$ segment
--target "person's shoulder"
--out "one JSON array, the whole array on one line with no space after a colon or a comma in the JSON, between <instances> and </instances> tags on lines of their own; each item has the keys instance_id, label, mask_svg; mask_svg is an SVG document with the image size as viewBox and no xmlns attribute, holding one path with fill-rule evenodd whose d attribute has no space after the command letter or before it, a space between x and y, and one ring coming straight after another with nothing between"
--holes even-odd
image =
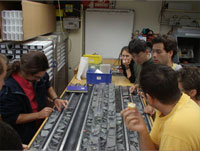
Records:
<instances>
[{"instance_id":1,"label":"person's shoulder","mask_svg":"<svg viewBox=\"0 0 200 151\"><path fill-rule=\"evenodd\" d=\"M16 92L20 90L20 87L18 83L12 78L7 78L5 81L5 83L2 88L0 92L0 93L1 96L5 95L9 95L13 93L14 92Z\"/></svg>"},{"instance_id":2,"label":"person's shoulder","mask_svg":"<svg viewBox=\"0 0 200 151\"><path fill-rule=\"evenodd\" d=\"M19 86L16 80L11 76L5 79L5 85L4 86L12 88L18 87Z\"/></svg>"},{"instance_id":3,"label":"person's shoulder","mask_svg":"<svg viewBox=\"0 0 200 151\"><path fill-rule=\"evenodd\" d=\"M46 72L42 79L41 78L40 82L37 83L40 84L44 83L49 82L49 76L47 72Z\"/></svg>"},{"instance_id":4,"label":"person's shoulder","mask_svg":"<svg viewBox=\"0 0 200 151\"><path fill-rule=\"evenodd\" d=\"M172 116L173 122L171 123L176 124L179 126L184 125L186 125L189 127L191 126L192 127L192 125L187 125L189 124L193 123L194 124L193 126L195 126L195 124L200 125L200 109L198 105L191 99L190 98L189 96L183 93L183 94L176 107L176 109L174 113L174 116Z\"/></svg>"}]
</instances>

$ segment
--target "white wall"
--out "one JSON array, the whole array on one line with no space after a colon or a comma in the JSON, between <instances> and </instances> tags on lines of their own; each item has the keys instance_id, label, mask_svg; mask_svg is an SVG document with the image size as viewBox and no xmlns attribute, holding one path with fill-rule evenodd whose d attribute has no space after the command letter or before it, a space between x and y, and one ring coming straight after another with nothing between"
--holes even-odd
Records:
<instances>
[{"instance_id":1,"label":"white wall","mask_svg":"<svg viewBox=\"0 0 200 151\"><path fill-rule=\"evenodd\" d=\"M129 9L134 9L135 11L135 20L134 31L137 30L141 31L144 28L149 28L155 32L153 33L158 33L165 34L169 31L171 27L166 25L164 25L160 26L159 19L160 12L162 3L162 1L136 1L126 0L128 1L120 0L116 0L116 8ZM84 48L83 46L84 40L83 35L84 37L84 29L83 25L84 25L83 21L83 17L82 15L81 28L78 30L70 31L69 36L71 40L72 47L71 48L71 52L69 52L69 60L68 64L70 69L69 70L69 81L73 77L73 73L74 69L79 63L80 57L81 57L83 53L82 52ZM193 2L193 9L195 10L199 10L200 12L200 2L194 1Z\"/></svg>"},{"instance_id":2,"label":"white wall","mask_svg":"<svg viewBox=\"0 0 200 151\"><path fill-rule=\"evenodd\" d=\"M134 9L136 14L135 17L135 28L133 29L139 29L140 31L144 28L148 28L152 29L155 33L158 33L160 29L159 28L158 18L158 14L160 10L161 4L161 2L145 2L125 1L117 1L116 6L116 8L123 8ZM79 64L80 57L83 55L82 51L84 51L83 45L84 39L83 40L84 29L83 25L84 25L83 21L83 17L82 15L81 27L79 30L70 30L69 35L69 45L68 43L69 51L68 60L69 72L68 77L69 81L72 79L73 75L74 68ZM70 46L70 40L71 42L71 49Z\"/></svg>"},{"instance_id":3,"label":"white wall","mask_svg":"<svg viewBox=\"0 0 200 151\"><path fill-rule=\"evenodd\" d=\"M155 33L159 33L160 31L159 21L158 20L161 7L161 2L159 1L148 2L142 1L143 2L135 1L117 1L116 6L116 8L133 9L135 10L135 20L134 31L137 30L141 31L144 28L148 28L152 29Z\"/></svg>"}]
</instances>

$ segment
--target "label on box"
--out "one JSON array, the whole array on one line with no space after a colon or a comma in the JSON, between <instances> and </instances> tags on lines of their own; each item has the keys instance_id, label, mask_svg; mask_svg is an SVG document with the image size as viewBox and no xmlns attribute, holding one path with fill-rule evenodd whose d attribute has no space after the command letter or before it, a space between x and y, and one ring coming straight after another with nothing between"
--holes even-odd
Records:
<instances>
[{"instance_id":1,"label":"label on box","mask_svg":"<svg viewBox=\"0 0 200 151\"><path fill-rule=\"evenodd\" d=\"M90 62L94 62L94 59L90 59Z\"/></svg>"},{"instance_id":2,"label":"label on box","mask_svg":"<svg viewBox=\"0 0 200 151\"><path fill-rule=\"evenodd\" d=\"M97 80L101 80L101 76L97 76Z\"/></svg>"},{"instance_id":3,"label":"label on box","mask_svg":"<svg viewBox=\"0 0 200 151\"><path fill-rule=\"evenodd\" d=\"M6 50L1 50L1 53L5 54L6 52Z\"/></svg>"},{"instance_id":4,"label":"label on box","mask_svg":"<svg viewBox=\"0 0 200 151\"><path fill-rule=\"evenodd\" d=\"M15 54L16 53L17 54L21 54L21 51L20 50L16 50Z\"/></svg>"}]
</instances>

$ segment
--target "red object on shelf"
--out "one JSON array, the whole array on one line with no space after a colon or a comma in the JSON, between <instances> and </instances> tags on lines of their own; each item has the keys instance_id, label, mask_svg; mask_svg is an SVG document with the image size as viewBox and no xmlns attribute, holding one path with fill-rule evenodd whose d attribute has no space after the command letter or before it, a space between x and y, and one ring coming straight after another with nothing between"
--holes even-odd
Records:
<instances>
[{"instance_id":1,"label":"red object on shelf","mask_svg":"<svg viewBox=\"0 0 200 151\"><path fill-rule=\"evenodd\" d=\"M93 5L94 3L93 7L96 8L109 8L109 0L94 0Z\"/></svg>"},{"instance_id":2,"label":"red object on shelf","mask_svg":"<svg viewBox=\"0 0 200 151\"><path fill-rule=\"evenodd\" d=\"M91 3L91 0L83 0L81 1L82 3L84 8L89 8L89 4Z\"/></svg>"}]
</instances>

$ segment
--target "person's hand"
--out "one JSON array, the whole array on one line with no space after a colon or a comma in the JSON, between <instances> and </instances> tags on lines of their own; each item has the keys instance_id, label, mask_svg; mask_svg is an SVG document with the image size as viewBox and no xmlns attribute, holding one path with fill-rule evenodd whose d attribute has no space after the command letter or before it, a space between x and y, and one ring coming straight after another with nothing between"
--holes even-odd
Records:
<instances>
[{"instance_id":1,"label":"person's hand","mask_svg":"<svg viewBox=\"0 0 200 151\"><path fill-rule=\"evenodd\" d=\"M140 132L144 132L142 131L146 130L146 125L143 118L139 112L138 113L137 109L129 109L127 108L125 109L120 112L123 117L126 127L130 130Z\"/></svg>"},{"instance_id":2,"label":"person's hand","mask_svg":"<svg viewBox=\"0 0 200 151\"><path fill-rule=\"evenodd\" d=\"M40 111L39 110L38 115L39 119L42 119L47 117L55 110L49 107L46 107L44 108Z\"/></svg>"},{"instance_id":3,"label":"person's hand","mask_svg":"<svg viewBox=\"0 0 200 151\"><path fill-rule=\"evenodd\" d=\"M129 90L131 94L132 94L136 89L138 93L139 89L139 86L140 85L136 84L135 85L129 88Z\"/></svg>"},{"instance_id":4,"label":"person's hand","mask_svg":"<svg viewBox=\"0 0 200 151\"><path fill-rule=\"evenodd\" d=\"M66 108L68 103L68 101L66 100L58 99L57 98L54 102L55 105L59 112L60 111L61 111L62 106L64 106L64 108Z\"/></svg>"},{"instance_id":5,"label":"person's hand","mask_svg":"<svg viewBox=\"0 0 200 151\"><path fill-rule=\"evenodd\" d=\"M153 107L149 105L147 105L146 107L145 105L144 112L146 113L151 115L151 116L155 114L155 111Z\"/></svg>"},{"instance_id":6,"label":"person's hand","mask_svg":"<svg viewBox=\"0 0 200 151\"><path fill-rule=\"evenodd\" d=\"M131 59L125 58L127 59L122 59L123 66L124 64L127 68L131 62Z\"/></svg>"},{"instance_id":7,"label":"person's hand","mask_svg":"<svg viewBox=\"0 0 200 151\"><path fill-rule=\"evenodd\" d=\"M23 151L27 151L26 150L28 146L29 145L23 144L22 145Z\"/></svg>"}]
</instances>

